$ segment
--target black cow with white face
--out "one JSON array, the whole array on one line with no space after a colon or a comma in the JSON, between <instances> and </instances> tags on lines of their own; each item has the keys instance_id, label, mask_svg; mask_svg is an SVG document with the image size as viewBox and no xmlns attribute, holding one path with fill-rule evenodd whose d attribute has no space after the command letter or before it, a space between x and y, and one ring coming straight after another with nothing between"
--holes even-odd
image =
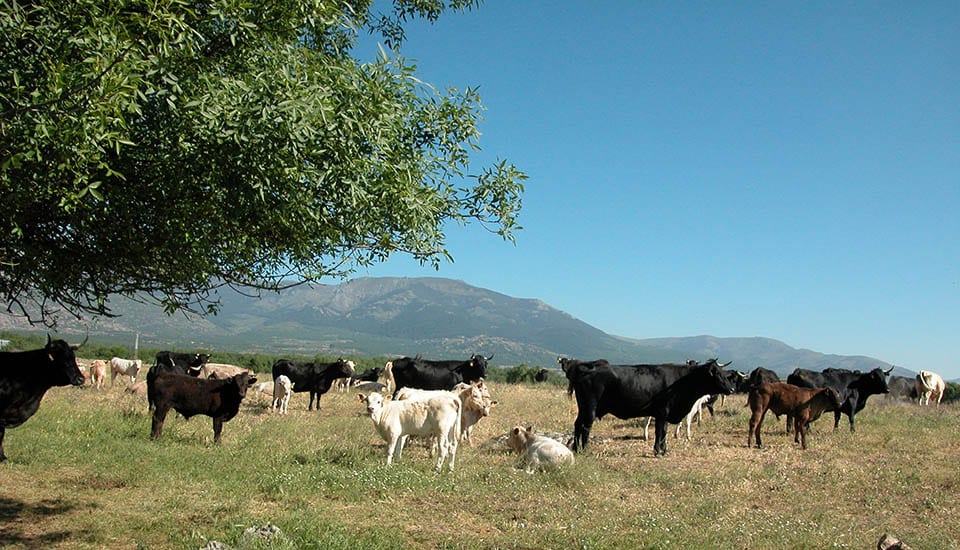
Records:
<instances>
[{"instance_id":1,"label":"black cow with white face","mask_svg":"<svg viewBox=\"0 0 960 550\"><path fill-rule=\"evenodd\" d=\"M86 342L76 345L71 345L62 340L51 340L50 335L44 348L30 351L14 352L0 352L0 463L7 458L2 447L6 429L19 426L37 412L41 401L47 390L55 386L83 386L85 379L76 362L75 350Z\"/></svg>"},{"instance_id":2,"label":"black cow with white face","mask_svg":"<svg viewBox=\"0 0 960 550\"><path fill-rule=\"evenodd\" d=\"M679 423L690 410L696 400L707 394L732 394L734 388L725 372L714 358L703 364L623 365L611 365L605 360L585 362L568 359L559 359L560 364L568 379L568 393L575 394L579 411L574 426L573 450L577 451L586 448L593 421L610 413L622 420L652 415L656 422L654 455L666 454L666 423Z\"/></svg>"},{"instance_id":3,"label":"black cow with white face","mask_svg":"<svg viewBox=\"0 0 960 550\"><path fill-rule=\"evenodd\" d=\"M487 363L492 357L475 354L466 360L427 360L418 355L413 358L405 357L392 361L392 372L396 385L394 396L401 387L408 387L427 390L450 390L460 382L469 383L477 381L486 376Z\"/></svg>"},{"instance_id":4,"label":"black cow with white face","mask_svg":"<svg viewBox=\"0 0 960 550\"><path fill-rule=\"evenodd\" d=\"M854 416L865 407L868 397L875 394L887 394L889 390L886 379L894 367L886 371L878 368L866 373L844 369L829 368L819 372L798 368L788 376L787 383L806 388L819 388L828 387L832 388L840 395L842 402L841 408L834 411L835 421L834 430L838 429L841 413L849 417L850 431L855 431ZM788 417L787 422L789 431L792 418Z\"/></svg>"}]
</instances>

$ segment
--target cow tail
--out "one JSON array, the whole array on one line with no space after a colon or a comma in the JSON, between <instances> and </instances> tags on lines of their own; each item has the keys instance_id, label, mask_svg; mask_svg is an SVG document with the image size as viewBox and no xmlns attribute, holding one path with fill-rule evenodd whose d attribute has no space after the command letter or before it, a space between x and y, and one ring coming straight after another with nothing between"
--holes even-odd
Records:
<instances>
[{"instance_id":1,"label":"cow tail","mask_svg":"<svg viewBox=\"0 0 960 550\"><path fill-rule=\"evenodd\" d=\"M458 445L460 441L461 436L462 424L462 414L463 404L459 397L455 400L457 407L456 422L454 423L453 432L454 437L452 441L454 445Z\"/></svg>"}]
</instances>

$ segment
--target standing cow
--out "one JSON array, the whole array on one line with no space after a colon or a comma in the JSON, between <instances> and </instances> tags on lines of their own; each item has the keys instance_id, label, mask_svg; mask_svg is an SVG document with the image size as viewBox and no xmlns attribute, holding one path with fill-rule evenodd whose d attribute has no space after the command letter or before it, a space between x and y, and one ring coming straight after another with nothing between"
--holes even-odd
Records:
<instances>
[{"instance_id":1,"label":"standing cow","mask_svg":"<svg viewBox=\"0 0 960 550\"><path fill-rule=\"evenodd\" d=\"M3 447L6 429L19 426L37 412L44 394L52 387L69 385L80 386L86 381L78 366L74 351L88 341L77 345L70 345L62 340L51 340L50 335L44 348L30 351L16 352L0 352L0 462L7 460Z\"/></svg>"},{"instance_id":2,"label":"standing cow","mask_svg":"<svg viewBox=\"0 0 960 550\"><path fill-rule=\"evenodd\" d=\"M849 417L850 432L855 431L854 416L865 407L868 397L875 394L885 394L889 392L886 379L894 367L884 371L878 367L867 373L842 369L829 368L819 372L798 368L788 376L787 383L804 388L818 388L829 387L834 389L840 396L843 403L842 407L834 411L835 422L834 431L838 428L841 414L845 414ZM787 428L788 434L792 429L792 420L789 414L787 420Z\"/></svg>"},{"instance_id":3,"label":"standing cow","mask_svg":"<svg viewBox=\"0 0 960 550\"><path fill-rule=\"evenodd\" d=\"M249 386L258 380L245 372L226 379L206 379L171 373L159 373L154 380L154 390L155 408L152 421L151 438L155 440L161 437L165 418L171 407L186 418L196 415L210 416L213 420L214 443L220 442L223 423L232 419L238 412L241 401L245 396Z\"/></svg>"},{"instance_id":4,"label":"standing cow","mask_svg":"<svg viewBox=\"0 0 960 550\"><path fill-rule=\"evenodd\" d=\"M334 381L339 378L349 378L354 372L355 362L340 358L336 361L328 363L317 362L311 363L301 363L283 359L276 361L272 367L272 373L275 384L278 377L285 374L293 384L293 393L310 392L310 397L308 410L313 410L314 401L316 398L316 409L320 410L320 397L329 391Z\"/></svg>"},{"instance_id":5,"label":"standing cow","mask_svg":"<svg viewBox=\"0 0 960 550\"><path fill-rule=\"evenodd\" d=\"M114 357L110 360L111 374L111 388L114 384L117 375L130 377L130 385L135 384L136 378L142 367L142 360L138 359L132 360L125 359L118 357Z\"/></svg>"},{"instance_id":6,"label":"standing cow","mask_svg":"<svg viewBox=\"0 0 960 550\"><path fill-rule=\"evenodd\" d=\"M940 375L934 372L925 370L920 370L916 377L916 390L918 397L918 404L923 405L928 405L932 399L935 402L938 409L945 390L945 381Z\"/></svg>"}]
</instances>

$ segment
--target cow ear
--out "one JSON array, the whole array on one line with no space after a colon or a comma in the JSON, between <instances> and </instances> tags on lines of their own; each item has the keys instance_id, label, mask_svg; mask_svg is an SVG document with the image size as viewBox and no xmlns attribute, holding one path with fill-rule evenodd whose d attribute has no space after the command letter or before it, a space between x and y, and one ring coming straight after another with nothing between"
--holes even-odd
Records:
<instances>
[{"instance_id":1,"label":"cow ear","mask_svg":"<svg viewBox=\"0 0 960 550\"><path fill-rule=\"evenodd\" d=\"M366 398L365 397L362 393L359 393L358 395L358 399L360 402L364 402Z\"/></svg>"},{"instance_id":2,"label":"cow ear","mask_svg":"<svg viewBox=\"0 0 960 550\"><path fill-rule=\"evenodd\" d=\"M520 427L515 427L513 430L513 434L519 434L521 430L521 428Z\"/></svg>"},{"instance_id":3,"label":"cow ear","mask_svg":"<svg viewBox=\"0 0 960 550\"><path fill-rule=\"evenodd\" d=\"M526 431L527 431L528 434L533 434L534 432L534 428L531 424L531 426L528 426Z\"/></svg>"}]
</instances>

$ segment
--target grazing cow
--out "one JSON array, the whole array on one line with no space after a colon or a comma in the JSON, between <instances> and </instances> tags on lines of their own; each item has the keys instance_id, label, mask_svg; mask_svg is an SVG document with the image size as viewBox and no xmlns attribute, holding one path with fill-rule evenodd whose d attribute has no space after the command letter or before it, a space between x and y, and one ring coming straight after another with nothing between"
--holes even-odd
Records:
<instances>
[{"instance_id":1,"label":"grazing cow","mask_svg":"<svg viewBox=\"0 0 960 550\"><path fill-rule=\"evenodd\" d=\"M253 386L252 390L259 395L261 394L273 397L275 384L273 380L263 382L259 382Z\"/></svg>"},{"instance_id":2,"label":"grazing cow","mask_svg":"<svg viewBox=\"0 0 960 550\"><path fill-rule=\"evenodd\" d=\"M118 375L123 376L129 376L131 385L136 382L136 377L142 368L142 360L138 359L130 360L117 357L113 357L110 361L111 371L111 388L114 384L115 380Z\"/></svg>"},{"instance_id":3,"label":"grazing cow","mask_svg":"<svg viewBox=\"0 0 960 550\"><path fill-rule=\"evenodd\" d=\"M896 375L891 375L888 380L888 386L889 392L886 396L886 400L892 402L916 402L919 398L917 391L915 378Z\"/></svg>"},{"instance_id":4,"label":"grazing cow","mask_svg":"<svg viewBox=\"0 0 960 550\"><path fill-rule=\"evenodd\" d=\"M433 395L422 399L394 400L384 403L384 398L378 393L358 394L359 400L364 403L378 433L388 443L386 464L391 465L395 454L399 462L407 435L435 436L438 438L439 454L435 468L439 472L449 456L448 467L451 472L454 468L461 421L462 403L457 396L450 394Z\"/></svg>"},{"instance_id":5,"label":"grazing cow","mask_svg":"<svg viewBox=\"0 0 960 550\"><path fill-rule=\"evenodd\" d=\"M487 365L489 358L476 354L466 361L450 360L444 360L438 361L422 359L419 355L414 358L404 357L393 361L391 370L396 387L394 394L401 388L408 387L429 390L450 390L457 384L461 382L473 382L485 377Z\"/></svg>"},{"instance_id":6,"label":"grazing cow","mask_svg":"<svg viewBox=\"0 0 960 550\"><path fill-rule=\"evenodd\" d=\"M799 368L789 375L786 382L803 388L813 388L832 387L840 396L843 403L842 407L834 411L835 421L834 429L838 429L841 413L849 417L850 431L855 431L854 416L865 407L869 395L889 393L885 377L892 371L893 367L886 371L876 368L867 373L842 369L825 369L821 372L817 372ZM791 431L792 423L788 414L787 423L787 432Z\"/></svg>"},{"instance_id":7,"label":"grazing cow","mask_svg":"<svg viewBox=\"0 0 960 550\"><path fill-rule=\"evenodd\" d=\"M574 426L573 450L578 451L587 447L591 427L595 419L611 414L621 419L651 416L655 417L655 432L654 455L666 454L666 424L680 422L700 397L708 394L733 392L733 388L720 365L714 358L701 365L611 365L603 360L589 362L561 359L561 365L568 379L568 394L575 394L579 411Z\"/></svg>"},{"instance_id":8,"label":"grazing cow","mask_svg":"<svg viewBox=\"0 0 960 550\"><path fill-rule=\"evenodd\" d=\"M272 408L277 410L278 414L282 415L287 413L288 403L293 390L293 384L289 378L285 375L279 375L273 384L274 388L273 397Z\"/></svg>"},{"instance_id":9,"label":"grazing cow","mask_svg":"<svg viewBox=\"0 0 960 550\"><path fill-rule=\"evenodd\" d=\"M238 412L241 401L245 396L249 386L256 383L257 379L246 372L224 380L199 378L186 375L167 373L159 373L154 380L154 390L155 408L152 421L151 439L155 440L161 437L165 418L171 407L186 418L201 414L213 418L214 443L220 442L223 423L232 419Z\"/></svg>"},{"instance_id":10,"label":"grazing cow","mask_svg":"<svg viewBox=\"0 0 960 550\"><path fill-rule=\"evenodd\" d=\"M535 373L534 378L535 382L541 383L548 381L549 372L545 368L541 368Z\"/></svg>"},{"instance_id":11,"label":"grazing cow","mask_svg":"<svg viewBox=\"0 0 960 550\"><path fill-rule=\"evenodd\" d=\"M758 367L750 373L748 380L748 387L758 386L764 383L771 382L782 382L776 372L762 367Z\"/></svg>"},{"instance_id":12,"label":"grazing cow","mask_svg":"<svg viewBox=\"0 0 960 550\"><path fill-rule=\"evenodd\" d=\"M281 375L286 375L294 385L292 390L296 393L309 392L310 397L308 410L312 411L315 398L317 411L321 410L319 402L322 395L330 390L334 380L351 376L354 370L355 363L341 358L334 362L326 363L321 362L301 363L283 359L276 361L271 369L274 381Z\"/></svg>"},{"instance_id":13,"label":"grazing cow","mask_svg":"<svg viewBox=\"0 0 960 550\"><path fill-rule=\"evenodd\" d=\"M124 389L124 392L132 395L135 397L143 399L148 397L148 390L146 381L142 381L131 385Z\"/></svg>"},{"instance_id":14,"label":"grazing cow","mask_svg":"<svg viewBox=\"0 0 960 550\"><path fill-rule=\"evenodd\" d=\"M507 442L509 448L521 454L521 466L525 466L525 471L531 474L535 471L554 470L563 465L572 465L575 461L574 454L566 446L552 438L535 434L532 426L525 429L521 426L515 426L511 432Z\"/></svg>"},{"instance_id":15,"label":"grazing cow","mask_svg":"<svg viewBox=\"0 0 960 550\"><path fill-rule=\"evenodd\" d=\"M364 383L371 382L376 382L384 372L384 368L376 367L359 374L354 374L349 377L337 379L335 382L336 387L339 392L343 392L352 387L356 387Z\"/></svg>"},{"instance_id":16,"label":"grazing cow","mask_svg":"<svg viewBox=\"0 0 960 550\"><path fill-rule=\"evenodd\" d=\"M703 409L708 408L712 414L711 400L716 400L716 394L713 395L704 395L695 401L690 411L677 426L675 432L675 438L678 438L682 427L685 422L686 428L686 440L690 441L690 428L693 418L696 417L698 426L701 422ZM645 428L645 440L646 438L647 428ZM649 418L646 426L649 426Z\"/></svg>"},{"instance_id":17,"label":"grazing cow","mask_svg":"<svg viewBox=\"0 0 960 550\"><path fill-rule=\"evenodd\" d=\"M204 363L201 369L199 376L203 378L207 378L226 379L245 372L251 375L255 375L254 370L234 365L218 363Z\"/></svg>"},{"instance_id":18,"label":"grazing cow","mask_svg":"<svg viewBox=\"0 0 960 550\"><path fill-rule=\"evenodd\" d=\"M86 381L78 366L74 351L88 341L86 339L79 345L71 345L62 340L51 340L49 335L45 347L36 350L17 352L0 352L0 462L7 460L3 447L6 428L18 427L36 413L44 395L51 387L71 385L80 386Z\"/></svg>"},{"instance_id":19,"label":"grazing cow","mask_svg":"<svg viewBox=\"0 0 960 550\"><path fill-rule=\"evenodd\" d=\"M92 386L97 389L102 389L106 377L107 363L105 360L97 359L92 362L90 368L90 377Z\"/></svg>"},{"instance_id":20,"label":"grazing cow","mask_svg":"<svg viewBox=\"0 0 960 550\"><path fill-rule=\"evenodd\" d=\"M752 447L752 439L756 440L757 449L761 447L761 439L760 432L765 414L769 410L777 414L786 414L794 419L795 442L800 442L803 449L807 449L806 434L809 423L819 418L824 411L838 410L842 405L841 398L837 391L830 387L813 389L801 388L789 383L772 382L753 387L749 393L748 402L752 412L748 432L748 447Z\"/></svg>"},{"instance_id":21,"label":"grazing cow","mask_svg":"<svg viewBox=\"0 0 960 550\"><path fill-rule=\"evenodd\" d=\"M935 372L924 370L920 370L916 377L916 390L918 397L918 404L923 405L927 405L931 400L935 400L938 409L946 387L945 382L941 376Z\"/></svg>"}]
</instances>

